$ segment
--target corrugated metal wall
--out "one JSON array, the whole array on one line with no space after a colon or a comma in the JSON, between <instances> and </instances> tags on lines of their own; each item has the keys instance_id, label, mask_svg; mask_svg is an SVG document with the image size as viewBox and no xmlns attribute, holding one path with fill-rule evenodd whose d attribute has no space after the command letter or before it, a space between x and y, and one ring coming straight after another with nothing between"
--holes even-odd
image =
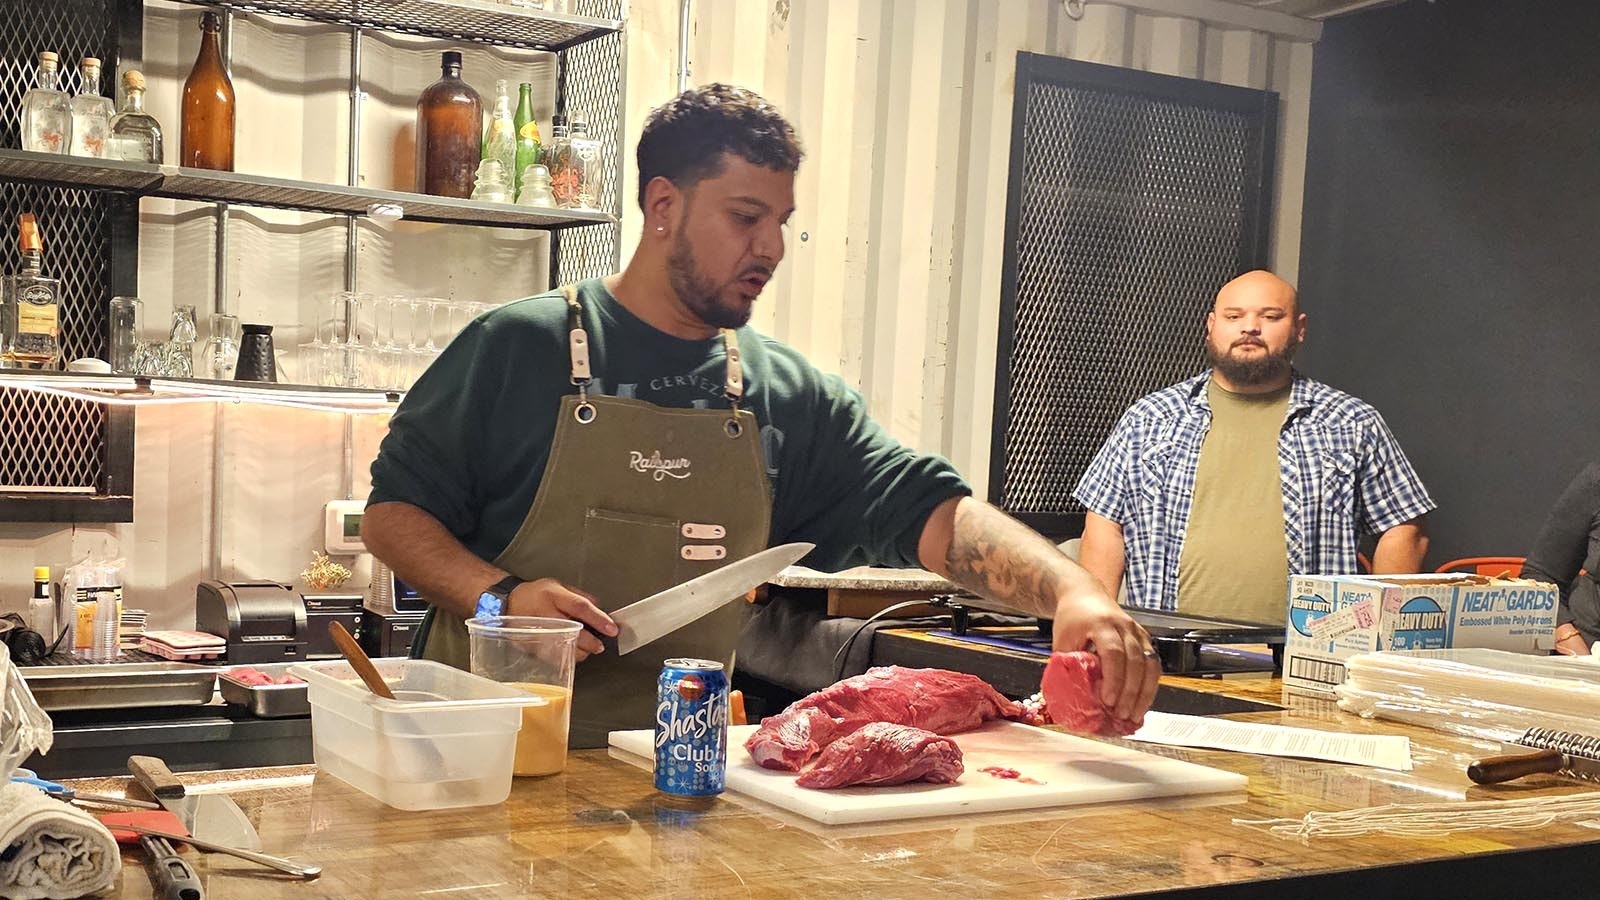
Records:
<instances>
[{"instance_id":1,"label":"corrugated metal wall","mask_svg":"<svg viewBox=\"0 0 1600 900\"><path fill-rule=\"evenodd\" d=\"M838 371L865 393L873 413L907 444L950 456L983 495L988 465L1015 55L1027 51L1278 91L1282 100L1272 264L1291 281L1296 276L1312 44L1187 18L1148 15L1107 3L1090 3L1080 21L1070 18L1060 0L694 0L690 62L693 83L724 81L752 87L779 105L792 118L809 153L799 177L787 259L758 307L756 327L805 351L821 367ZM676 90L676 0L634 0L630 33L630 142L645 111ZM1227 5L1194 1L1188 5L1202 15ZM626 253L638 231L636 217L625 230Z\"/></svg>"}]
</instances>

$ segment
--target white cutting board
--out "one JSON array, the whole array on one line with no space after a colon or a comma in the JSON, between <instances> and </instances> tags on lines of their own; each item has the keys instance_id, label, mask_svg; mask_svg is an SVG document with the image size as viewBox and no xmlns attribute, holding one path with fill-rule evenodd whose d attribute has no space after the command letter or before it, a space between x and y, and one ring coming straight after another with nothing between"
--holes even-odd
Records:
<instances>
[{"instance_id":1,"label":"white cutting board","mask_svg":"<svg viewBox=\"0 0 1600 900\"><path fill-rule=\"evenodd\" d=\"M923 784L819 790L796 787L796 774L762 769L745 752L742 744L759 726L730 726L727 788L824 824L842 824L1062 806L1242 790L1248 782L1246 776L1015 722L994 720L980 729L952 736L963 752L965 772L954 785ZM654 730L611 732L610 746L646 760L653 759ZM1009 767L1043 784L1000 779L978 770L990 766Z\"/></svg>"}]
</instances>

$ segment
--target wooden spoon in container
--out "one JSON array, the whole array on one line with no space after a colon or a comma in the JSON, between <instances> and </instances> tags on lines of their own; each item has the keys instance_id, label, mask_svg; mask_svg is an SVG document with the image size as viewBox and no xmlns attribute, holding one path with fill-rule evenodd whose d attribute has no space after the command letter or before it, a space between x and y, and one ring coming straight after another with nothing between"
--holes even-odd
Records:
<instances>
[{"instance_id":1,"label":"wooden spoon in container","mask_svg":"<svg viewBox=\"0 0 1600 900\"><path fill-rule=\"evenodd\" d=\"M386 699L396 699L392 691L379 673L374 664L355 639L338 621L330 622L329 632L339 650L368 688L375 694Z\"/></svg>"}]
</instances>

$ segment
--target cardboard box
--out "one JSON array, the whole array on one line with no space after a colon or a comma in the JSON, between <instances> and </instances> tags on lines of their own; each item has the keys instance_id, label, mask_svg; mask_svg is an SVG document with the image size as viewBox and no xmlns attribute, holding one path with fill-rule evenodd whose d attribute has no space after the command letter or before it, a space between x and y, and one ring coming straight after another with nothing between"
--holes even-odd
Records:
<instances>
[{"instance_id":1,"label":"cardboard box","mask_svg":"<svg viewBox=\"0 0 1600 900\"><path fill-rule=\"evenodd\" d=\"M1484 648L1534 654L1552 649L1559 593L1554 585L1527 580L1464 575L1354 576L1295 575L1288 580L1288 615L1283 674L1285 686L1293 692L1327 697L1344 679L1344 661L1357 653L1390 650Z\"/></svg>"}]
</instances>

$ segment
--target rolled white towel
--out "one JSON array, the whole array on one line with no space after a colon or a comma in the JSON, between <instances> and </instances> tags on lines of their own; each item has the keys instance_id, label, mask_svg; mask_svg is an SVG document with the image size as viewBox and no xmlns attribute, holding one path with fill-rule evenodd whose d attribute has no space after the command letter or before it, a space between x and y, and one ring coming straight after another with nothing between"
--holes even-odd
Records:
<instances>
[{"instance_id":1,"label":"rolled white towel","mask_svg":"<svg viewBox=\"0 0 1600 900\"><path fill-rule=\"evenodd\" d=\"M37 787L7 781L0 788L0 896L12 900L38 900L79 897L104 892L114 885L122 865L119 847L107 828L89 813L50 797Z\"/></svg>"}]
</instances>

